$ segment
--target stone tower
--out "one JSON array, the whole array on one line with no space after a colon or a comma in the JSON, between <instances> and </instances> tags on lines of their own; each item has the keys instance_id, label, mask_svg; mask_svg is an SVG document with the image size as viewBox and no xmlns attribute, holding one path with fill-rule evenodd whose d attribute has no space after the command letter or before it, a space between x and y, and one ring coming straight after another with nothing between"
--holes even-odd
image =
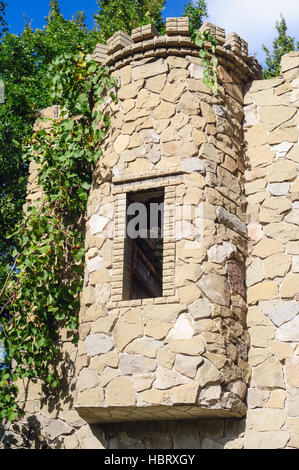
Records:
<instances>
[{"instance_id":1,"label":"stone tower","mask_svg":"<svg viewBox=\"0 0 299 470\"><path fill-rule=\"evenodd\" d=\"M209 23L202 26L217 37L218 91L214 94L203 82L203 71L197 48L190 40L188 18L167 18L165 36L160 37L151 25L138 28L129 36L120 30L94 51L94 60L109 66L118 83L111 130L105 139L102 157L94 174L88 205L86 240L86 271L80 311L80 340L77 349L65 337L62 347L72 362L63 399L45 405L39 383L30 383L23 387L27 420L37 420L47 446L73 448L270 448L299 447L299 293L298 168L299 55L293 52L283 58L281 78L262 81L260 65L248 53L247 43L234 32L227 37L224 30ZM136 208L154 206L158 212L146 212L143 236L132 237L130 229L135 227ZM21 420L19 434L7 425L2 441L16 440L15 446L22 446ZM37 199L36 175L31 173L29 200Z\"/></svg>"},{"instance_id":2,"label":"stone tower","mask_svg":"<svg viewBox=\"0 0 299 470\"><path fill-rule=\"evenodd\" d=\"M203 83L203 71L197 48L190 42L188 18L169 18L166 22L166 36L159 37L151 25L133 30L132 37L118 31L107 42L107 46L99 45L94 54L96 60L109 65L118 81L118 100L110 134L106 139L101 167L110 175L101 185L95 176L89 200L86 245L87 268L86 285L83 290L80 323L82 327L80 363L85 359L86 365L79 373L77 385L77 412L90 423L115 421L244 415L246 408L242 401L245 395L248 376L247 351L249 344L248 332L244 331L246 307L245 301L244 270L247 245L246 239L242 118L242 87L251 79L259 76L260 71L255 62L248 62L247 44L236 35L225 36L224 30L205 24L219 41L219 85L217 96ZM153 201L164 203L163 238L152 240L131 240L127 228L127 213L130 203ZM160 259L154 256L160 243Z\"/></svg>"}]
</instances>

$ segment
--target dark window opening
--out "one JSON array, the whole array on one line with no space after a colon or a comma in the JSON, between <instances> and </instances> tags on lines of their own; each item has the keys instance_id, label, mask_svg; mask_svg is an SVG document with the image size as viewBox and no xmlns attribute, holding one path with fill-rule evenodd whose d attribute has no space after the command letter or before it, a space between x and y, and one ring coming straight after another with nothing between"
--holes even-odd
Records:
<instances>
[{"instance_id":1,"label":"dark window opening","mask_svg":"<svg viewBox=\"0 0 299 470\"><path fill-rule=\"evenodd\" d=\"M128 300L161 297L162 293L163 240L163 223L164 201L164 188L159 189L128 193L127 195L126 220L126 234L124 256L123 300Z\"/></svg>"}]
</instances>

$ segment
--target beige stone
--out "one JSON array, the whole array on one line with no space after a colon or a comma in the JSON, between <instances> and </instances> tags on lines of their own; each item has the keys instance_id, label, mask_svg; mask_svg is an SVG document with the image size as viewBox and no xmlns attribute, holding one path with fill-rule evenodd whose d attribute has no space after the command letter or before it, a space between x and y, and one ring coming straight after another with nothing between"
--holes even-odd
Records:
<instances>
[{"instance_id":1,"label":"beige stone","mask_svg":"<svg viewBox=\"0 0 299 470\"><path fill-rule=\"evenodd\" d=\"M105 333L107 334L110 332L116 321L117 317L116 315L110 315L105 317L97 319L92 325L91 332L91 334L101 333Z\"/></svg>"},{"instance_id":2,"label":"beige stone","mask_svg":"<svg viewBox=\"0 0 299 470\"><path fill-rule=\"evenodd\" d=\"M196 357L192 357L180 354L177 354L176 357L174 366L176 370L182 374L188 376L186 377L194 378L196 374L198 366L203 360L202 358Z\"/></svg>"},{"instance_id":3,"label":"beige stone","mask_svg":"<svg viewBox=\"0 0 299 470\"><path fill-rule=\"evenodd\" d=\"M288 343L274 341L271 343L271 347L274 353L281 362L287 358L291 357L295 348L295 345Z\"/></svg>"},{"instance_id":4,"label":"beige stone","mask_svg":"<svg viewBox=\"0 0 299 470\"><path fill-rule=\"evenodd\" d=\"M149 319L158 321L163 322L175 322L179 314L184 311L186 307L181 304L164 304L160 305L144 305L144 316Z\"/></svg>"},{"instance_id":5,"label":"beige stone","mask_svg":"<svg viewBox=\"0 0 299 470\"><path fill-rule=\"evenodd\" d=\"M282 367L279 361L273 356L264 361L263 363L255 367L252 372L252 376L253 380L257 387L262 388L283 388L284 390L285 386Z\"/></svg>"},{"instance_id":6,"label":"beige stone","mask_svg":"<svg viewBox=\"0 0 299 470\"><path fill-rule=\"evenodd\" d=\"M290 181L297 177L296 163L289 161L276 161L271 167L267 177L267 181L271 183L275 182L279 182Z\"/></svg>"},{"instance_id":7,"label":"beige stone","mask_svg":"<svg viewBox=\"0 0 299 470\"><path fill-rule=\"evenodd\" d=\"M133 388L132 381L125 377L117 377L111 381L107 386L106 391L106 406L131 406L135 405L135 396Z\"/></svg>"},{"instance_id":8,"label":"beige stone","mask_svg":"<svg viewBox=\"0 0 299 470\"><path fill-rule=\"evenodd\" d=\"M109 352L108 353L93 357L90 363L89 368L100 374L104 367L104 366L117 367L119 362L119 356L118 352L114 350Z\"/></svg>"},{"instance_id":9,"label":"beige stone","mask_svg":"<svg viewBox=\"0 0 299 470\"><path fill-rule=\"evenodd\" d=\"M138 92L142 87L144 83L143 79L134 82L121 87L118 91L118 97L121 99L129 99L134 98L137 96Z\"/></svg>"},{"instance_id":10,"label":"beige stone","mask_svg":"<svg viewBox=\"0 0 299 470\"><path fill-rule=\"evenodd\" d=\"M288 417L286 423L287 428L293 433L295 434L299 434L299 418L292 418Z\"/></svg>"},{"instance_id":11,"label":"beige stone","mask_svg":"<svg viewBox=\"0 0 299 470\"><path fill-rule=\"evenodd\" d=\"M175 105L171 103L164 101L162 101L160 105L156 107L154 111L153 112L153 117L156 119L167 119L172 117L175 113Z\"/></svg>"},{"instance_id":12,"label":"beige stone","mask_svg":"<svg viewBox=\"0 0 299 470\"><path fill-rule=\"evenodd\" d=\"M248 359L248 363L252 366L254 367L262 363L267 359L273 355L271 350L270 348L256 349L252 348L249 350Z\"/></svg>"},{"instance_id":13,"label":"beige stone","mask_svg":"<svg viewBox=\"0 0 299 470\"><path fill-rule=\"evenodd\" d=\"M167 75L164 73L165 74L160 74L151 78L147 79L145 86L147 89L151 91L156 93L160 93L164 87L166 80Z\"/></svg>"},{"instance_id":14,"label":"beige stone","mask_svg":"<svg viewBox=\"0 0 299 470\"><path fill-rule=\"evenodd\" d=\"M290 120L297 113L297 109L290 106L286 107L287 106L261 106L260 111L261 121L266 125L267 130L271 131L273 130L285 122Z\"/></svg>"},{"instance_id":15,"label":"beige stone","mask_svg":"<svg viewBox=\"0 0 299 470\"><path fill-rule=\"evenodd\" d=\"M286 361L286 380L288 385L294 387L298 387L299 389L299 359L298 357L295 357L291 358L287 358Z\"/></svg>"},{"instance_id":16,"label":"beige stone","mask_svg":"<svg viewBox=\"0 0 299 470\"><path fill-rule=\"evenodd\" d=\"M272 408L276 409L276 408L280 409L284 409L285 408L286 392L283 390L274 390L271 394L271 396L267 403L267 408Z\"/></svg>"},{"instance_id":17,"label":"beige stone","mask_svg":"<svg viewBox=\"0 0 299 470\"><path fill-rule=\"evenodd\" d=\"M174 127L177 131L184 127L189 121L189 117L185 115L185 114L181 112L177 112L173 118L171 122Z\"/></svg>"},{"instance_id":18,"label":"beige stone","mask_svg":"<svg viewBox=\"0 0 299 470\"><path fill-rule=\"evenodd\" d=\"M282 298L293 298L298 292L299 294L299 274L295 273L288 273L283 280L280 290L280 294Z\"/></svg>"},{"instance_id":19,"label":"beige stone","mask_svg":"<svg viewBox=\"0 0 299 470\"><path fill-rule=\"evenodd\" d=\"M254 304L261 300L269 300L273 299L278 298L278 286L276 282L272 281L265 281L250 287L247 292L248 296L248 303L250 304Z\"/></svg>"},{"instance_id":20,"label":"beige stone","mask_svg":"<svg viewBox=\"0 0 299 470\"><path fill-rule=\"evenodd\" d=\"M134 389L136 392L140 392L148 389L152 387L151 386L154 380L155 380L155 376L151 374L144 374L140 375L136 375L133 377L133 381Z\"/></svg>"},{"instance_id":21,"label":"beige stone","mask_svg":"<svg viewBox=\"0 0 299 470\"><path fill-rule=\"evenodd\" d=\"M276 254L269 257L264 260L264 264L267 274L268 278L273 279L276 277L284 277L289 270L291 266L292 259L291 256L283 254L279 253L281 254Z\"/></svg>"},{"instance_id":22,"label":"beige stone","mask_svg":"<svg viewBox=\"0 0 299 470\"><path fill-rule=\"evenodd\" d=\"M260 91L257 92L252 94L252 96L257 105L262 106L279 106L280 102L277 96L274 92L274 89L268 88L268 89Z\"/></svg>"},{"instance_id":23,"label":"beige stone","mask_svg":"<svg viewBox=\"0 0 299 470\"><path fill-rule=\"evenodd\" d=\"M175 358L175 354L172 352L166 347L161 347L157 352L157 359L160 365L168 369L172 369L174 362Z\"/></svg>"},{"instance_id":24,"label":"beige stone","mask_svg":"<svg viewBox=\"0 0 299 470\"><path fill-rule=\"evenodd\" d=\"M129 143L130 137L129 135L122 135L122 134L118 136L114 143L114 150L117 154L121 154L127 148Z\"/></svg>"},{"instance_id":25,"label":"beige stone","mask_svg":"<svg viewBox=\"0 0 299 470\"><path fill-rule=\"evenodd\" d=\"M255 259L252 264L248 267L246 274L246 283L247 287L251 287L251 286L260 282L264 280L266 276L266 272L265 267L263 263L260 259Z\"/></svg>"},{"instance_id":26,"label":"beige stone","mask_svg":"<svg viewBox=\"0 0 299 470\"><path fill-rule=\"evenodd\" d=\"M188 286L182 287L178 289L178 295L180 299L180 302L185 305L189 305L191 304L199 298L201 297L201 293L197 286L193 284L189 284Z\"/></svg>"},{"instance_id":27,"label":"beige stone","mask_svg":"<svg viewBox=\"0 0 299 470\"><path fill-rule=\"evenodd\" d=\"M276 129L270 133L269 138L269 144L272 145L280 144L282 142L286 142L284 141L296 143L298 142L299 135L299 131L298 128L294 125L294 121L289 121L277 129Z\"/></svg>"},{"instance_id":28,"label":"beige stone","mask_svg":"<svg viewBox=\"0 0 299 470\"><path fill-rule=\"evenodd\" d=\"M202 354L205 350L205 347L202 339L201 336L197 336L190 339L184 340L185 339L179 340L173 340L169 341L169 347L171 351L176 353L185 354L193 356Z\"/></svg>"},{"instance_id":29,"label":"beige stone","mask_svg":"<svg viewBox=\"0 0 299 470\"><path fill-rule=\"evenodd\" d=\"M193 139L196 144L200 145L205 142L207 142L207 138L204 132L199 129L193 129L192 135Z\"/></svg>"},{"instance_id":30,"label":"beige stone","mask_svg":"<svg viewBox=\"0 0 299 470\"><path fill-rule=\"evenodd\" d=\"M257 306L253 306L248 308L247 317L247 325L248 327L261 326L271 326L272 324L271 320L265 315L261 313Z\"/></svg>"},{"instance_id":31,"label":"beige stone","mask_svg":"<svg viewBox=\"0 0 299 470\"><path fill-rule=\"evenodd\" d=\"M254 347L269 347L270 343L270 341L274 338L275 330L274 326L255 326L250 328L251 346Z\"/></svg>"},{"instance_id":32,"label":"beige stone","mask_svg":"<svg viewBox=\"0 0 299 470\"><path fill-rule=\"evenodd\" d=\"M158 94L148 91L150 90L142 89L138 94L136 102L136 108L149 109L153 109L157 107L160 102L160 97Z\"/></svg>"},{"instance_id":33,"label":"beige stone","mask_svg":"<svg viewBox=\"0 0 299 470\"><path fill-rule=\"evenodd\" d=\"M221 369L224 366L227 359L225 355L211 352L206 352L205 355L205 357L215 365L217 369Z\"/></svg>"},{"instance_id":34,"label":"beige stone","mask_svg":"<svg viewBox=\"0 0 299 470\"><path fill-rule=\"evenodd\" d=\"M297 163L299 163L299 145L295 145L290 151L287 155L287 157L288 159L296 162Z\"/></svg>"},{"instance_id":35,"label":"beige stone","mask_svg":"<svg viewBox=\"0 0 299 470\"><path fill-rule=\"evenodd\" d=\"M103 404L104 398L104 393L103 389L97 387L92 389L86 390L82 392L80 392L78 399L78 406L98 406Z\"/></svg>"},{"instance_id":36,"label":"beige stone","mask_svg":"<svg viewBox=\"0 0 299 470\"><path fill-rule=\"evenodd\" d=\"M257 256L262 258L266 258L269 256L284 252L284 248L282 244L276 240L271 239L267 238L263 238L258 244L254 246L252 253L253 256Z\"/></svg>"},{"instance_id":37,"label":"beige stone","mask_svg":"<svg viewBox=\"0 0 299 470\"><path fill-rule=\"evenodd\" d=\"M189 379L185 376L174 370L169 370L160 366L159 365L155 373L156 377L156 379L153 384L153 387L159 389L167 389L171 387L175 387L175 386L184 384L189 383Z\"/></svg>"},{"instance_id":38,"label":"beige stone","mask_svg":"<svg viewBox=\"0 0 299 470\"><path fill-rule=\"evenodd\" d=\"M185 81L185 80L189 75L189 71L184 69L178 68L173 68L175 69L171 69L170 73L168 75L168 82L171 83L179 81Z\"/></svg>"},{"instance_id":39,"label":"beige stone","mask_svg":"<svg viewBox=\"0 0 299 470\"><path fill-rule=\"evenodd\" d=\"M245 435L244 449L281 449L285 447L290 437L289 432L285 431L273 431L263 432L249 431Z\"/></svg>"},{"instance_id":40,"label":"beige stone","mask_svg":"<svg viewBox=\"0 0 299 470\"><path fill-rule=\"evenodd\" d=\"M212 364L209 360L205 359L204 363L200 366L197 372L196 379L201 387L203 388L209 385L211 385L219 383L220 379L221 378L220 373L213 363Z\"/></svg>"},{"instance_id":41,"label":"beige stone","mask_svg":"<svg viewBox=\"0 0 299 470\"><path fill-rule=\"evenodd\" d=\"M181 111L188 115L195 115L199 113L200 105L200 104L196 97L191 92L187 91L180 98L178 106Z\"/></svg>"},{"instance_id":42,"label":"beige stone","mask_svg":"<svg viewBox=\"0 0 299 470\"><path fill-rule=\"evenodd\" d=\"M187 384L174 387L170 390L170 399L173 404L195 404L196 402L198 391L198 384L193 382Z\"/></svg>"},{"instance_id":43,"label":"beige stone","mask_svg":"<svg viewBox=\"0 0 299 470\"><path fill-rule=\"evenodd\" d=\"M177 102L180 97L185 89L187 85L183 82L175 82L173 83L165 86L162 92L161 93L161 98L166 101L173 103Z\"/></svg>"},{"instance_id":44,"label":"beige stone","mask_svg":"<svg viewBox=\"0 0 299 470\"><path fill-rule=\"evenodd\" d=\"M119 349L119 350L123 350L132 340L142 336L143 334L142 314L141 310L137 308L130 311L124 314L117 322L113 332L113 336L115 344Z\"/></svg>"},{"instance_id":45,"label":"beige stone","mask_svg":"<svg viewBox=\"0 0 299 470\"><path fill-rule=\"evenodd\" d=\"M282 222L278 223L275 223L267 225L264 227L264 231L265 235L283 244L285 244L292 240L297 240L298 238L298 226L293 224Z\"/></svg>"},{"instance_id":46,"label":"beige stone","mask_svg":"<svg viewBox=\"0 0 299 470\"><path fill-rule=\"evenodd\" d=\"M99 384L99 378L97 374L93 371L86 368L83 368L80 373L77 381L76 386L79 391L83 391L83 390L95 387Z\"/></svg>"},{"instance_id":47,"label":"beige stone","mask_svg":"<svg viewBox=\"0 0 299 470\"><path fill-rule=\"evenodd\" d=\"M143 79L155 76L155 75L162 74L168 71L168 66L166 62L165 63L163 59L158 59L160 60L146 64L133 67L132 72L132 78L133 82L137 80Z\"/></svg>"},{"instance_id":48,"label":"beige stone","mask_svg":"<svg viewBox=\"0 0 299 470\"><path fill-rule=\"evenodd\" d=\"M287 414L286 410L274 409L257 409L253 410L248 410L247 417L247 425L249 429L253 429L256 431L277 431L281 429L284 424L286 420Z\"/></svg>"},{"instance_id":49,"label":"beige stone","mask_svg":"<svg viewBox=\"0 0 299 470\"><path fill-rule=\"evenodd\" d=\"M163 344L162 342L154 340L155 339L149 338L138 338L128 345L125 349L126 352L132 354L142 354L147 357L154 358L156 357L157 351Z\"/></svg>"},{"instance_id":50,"label":"beige stone","mask_svg":"<svg viewBox=\"0 0 299 470\"><path fill-rule=\"evenodd\" d=\"M152 389L138 394L138 402L139 406L158 405L165 405L170 404L169 399L169 392L164 390L158 390Z\"/></svg>"},{"instance_id":51,"label":"beige stone","mask_svg":"<svg viewBox=\"0 0 299 470\"><path fill-rule=\"evenodd\" d=\"M145 333L146 335L156 339L157 340L161 340L165 338L172 327L173 325L169 323L162 322L154 320L148 320L146 323L145 329Z\"/></svg>"},{"instance_id":52,"label":"beige stone","mask_svg":"<svg viewBox=\"0 0 299 470\"><path fill-rule=\"evenodd\" d=\"M101 371L100 375L99 384L100 387L104 387L112 380L116 377L120 376L121 375L119 370L115 368L107 367L106 367Z\"/></svg>"},{"instance_id":53,"label":"beige stone","mask_svg":"<svg viewBox=\"0 0 299 470\"><path fill-rule=\"evenodd\" d=\"M267 144L268 142L268 136L265 127L262 125L258 125L251 128L245 129L244 134L245 139L245 143L251 147L260 147Z\"/></svg>"},{"instance_id":54,"label":"beige stone","mask_svg":"<svg viewBox=\"0 0 299 470\"><path fill-rule=\"evenodd\" d=\"M257 167L261 165L270 165L274 160L275 154L268 146L265 146L261 147L257 147L252 149L250 148L246 151L246 155L250 164L254 167Z\"/></svg>"},{"instance_id":55,"label":"beige stone","mask_svg":"<svg viewBox=\"0 0 299 470\"><path fill-rule=\"evenodd\" d=\"M146 373L151 373L156 369L157 365L156 361L148 358L141 354L120 354L119 369L123 376L139 374Z\"/></svg>"}]
</instances>

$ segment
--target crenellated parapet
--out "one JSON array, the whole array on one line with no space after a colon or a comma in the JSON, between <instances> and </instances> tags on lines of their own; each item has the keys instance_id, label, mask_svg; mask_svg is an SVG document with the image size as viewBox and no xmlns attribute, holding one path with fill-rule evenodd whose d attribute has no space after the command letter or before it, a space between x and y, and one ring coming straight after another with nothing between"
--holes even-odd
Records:
<instances>
[{"instance_id":1,"label":"crenellated parapet","mask_svg":"<svg viewBox=\"0 0 299 470\"><path fill-rule=\"evenodd\" d=\"M151 24L139 27L133 30L131 36L121 31L116 32L107 41L107 45L101 44L97 45L93 55L94 60L98 61L99 63L108 65L114 69L118 69L128 64L133 60L144 58L159 57L164 57L171 54L183 57L187 55L198 57L199 48L193 43L190 36L189 20L186 16L179 18L166 18L166 35L160 36ZM247 82L247 80L261 79L261 69L258 63L254 57L248 55L248 46L247 42L235 33L231 33L227 37L223 28L216 26L209 22L205 22L200 29L202 31L207 30L218 39L218 45L216 51L217 58L220 65L227 67L237 75L240 81Z\"/></svg>"}]
</instances>

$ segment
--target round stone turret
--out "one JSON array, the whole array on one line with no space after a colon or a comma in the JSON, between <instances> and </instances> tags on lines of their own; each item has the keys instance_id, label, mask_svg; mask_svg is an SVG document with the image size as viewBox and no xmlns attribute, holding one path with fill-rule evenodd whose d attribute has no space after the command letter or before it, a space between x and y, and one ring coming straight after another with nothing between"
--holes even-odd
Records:
<instances>
[{"instance_id":1,"label":"round stone turret","mask_svg":"<svg viewBox=\"0 0 299 470\"><path fill-rule=\"evenodd\" d=\"M249 81L260 77L260 68L254 58L248 58L247 43L234 33L225 38L225 30L208 23L202 26L217 36L218 90L216 94L203 83L203 70L197 48L190 39L188 18L167 18L166 35L161 38L150 24L133 30L131 37L121 31L114 34L105 45L98 45L93 56L99 63L109 65L118 82L117 92L118 102L114 107L111 130L105 139L102 156L95 172L89 199L86 239L86 277L81 301L79 350L77 359L76 410L89 423L133 420L193 418L201 416L244 416L246 408L243 402L249 377L247 361L248 335L244 328L246 311L244 277L247 237L245 221L243 141L243 85Z\"/></svg>"}]
</instances>

